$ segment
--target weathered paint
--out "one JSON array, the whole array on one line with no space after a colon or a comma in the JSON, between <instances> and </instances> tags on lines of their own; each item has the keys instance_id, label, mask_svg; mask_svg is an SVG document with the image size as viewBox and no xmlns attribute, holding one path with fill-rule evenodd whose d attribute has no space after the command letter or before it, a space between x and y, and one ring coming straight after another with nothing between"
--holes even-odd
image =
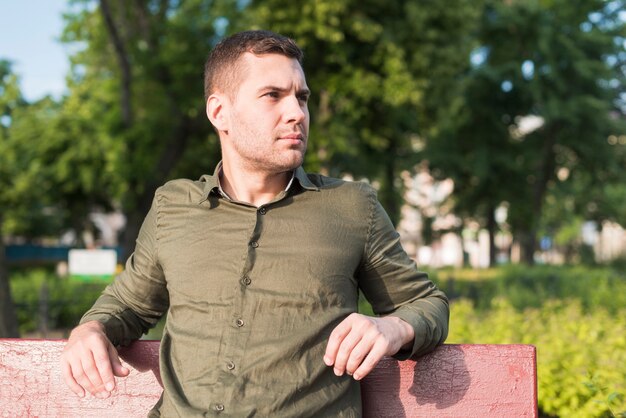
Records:
<instances>
[{"instance_id":1,"label":"weathered paint","mask_svg":"<svg viewBox=\"0 0 626 418\"><path fill-rule=\"evenodd\" d=\"M398 417L537 417L535 347L522 345L445 345L416 361L410 360L400 362L386 357L362 383L364 416L373 418ZM132 373L126 378L118 379L118 386L110 398L101 400L91 396L79 398L70 391L63 381L59 366L59 359L65 340L36 340L0 339L0 417L144 417L158 399L162 390L159 380L157 341L139 341L127 348L120 349L121 358Z\"/></svg>"},{"instance_id":2,"label":"weathered paint","mask_svg":"<svg viewBox=\"0 0 626 418\"><path fill-rule=\"evenodd\" d=\"M159 341L140 341L127 348L119 349L124 364L132 370L128 377L117 380L117 387L112 396L107 399L99 399L89 395L84 398L80 398L70 391L62 377L59 360L65 340L36 340L0 339L0 416L4 418L31 417L92 417L96 418L111 417L145 417L150 409L158 400L162 391L159 381L158 355Z\"/></svg>"},{"instance_id":3,"label":"weathered paint","mask_svg":"<svg viewBox=\"0 0 626 418\"><path fill-rule=\"evenodd\" d=\"M380 362L376 369L362 381L363 410L365 418L435 417L439 418L452 417L537 417L536 378L536 348L528 345L444 345L432 353L418 359L401 362L387 358Z\"/></svg>"}]
</instances>

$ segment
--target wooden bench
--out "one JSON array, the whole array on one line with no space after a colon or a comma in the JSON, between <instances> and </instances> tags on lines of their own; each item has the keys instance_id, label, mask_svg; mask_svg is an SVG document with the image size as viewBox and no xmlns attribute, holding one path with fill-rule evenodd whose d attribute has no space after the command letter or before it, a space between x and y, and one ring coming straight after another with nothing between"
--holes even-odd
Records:
<instances>
[{"instance_id":1,"label":"wooden bench","mask_svg":"<svg viewBox=\"0 0 626 418\"><path fill-rule=\"evenodd\" d=\"M432 353L418 359L401 362L386 357L361 384L364 416L373 418L426 417L537 417L536 378L536 352L534 346L522 345L444 345ZM110 398L102 400L94 397L78 398L65 386L59 366L59 359L65 340L38 340L0 339L0 417L144 417L158 399L162 390L160 382L158 360L159 341L140 341L120 350L120 355L132 372L127 378L119 379L117 388Z\"/></svg>"}]
</instances>

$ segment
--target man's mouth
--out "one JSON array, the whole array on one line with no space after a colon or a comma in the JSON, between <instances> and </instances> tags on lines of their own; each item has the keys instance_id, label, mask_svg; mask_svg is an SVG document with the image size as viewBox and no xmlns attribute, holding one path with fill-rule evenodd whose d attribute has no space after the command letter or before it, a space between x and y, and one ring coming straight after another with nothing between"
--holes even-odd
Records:
<instances>
[{"instance_id":1,"label":"man's mouth","mask_svg":"<svg viewBox=\"0 0 626 418\"><path fill-rule=\"evenodd\" d=\"M296 140L302 141L303 139L303 135L300 133L290 133L288 134L284 134L279 136L279 139Z\"/></svg>"}]
</instances>

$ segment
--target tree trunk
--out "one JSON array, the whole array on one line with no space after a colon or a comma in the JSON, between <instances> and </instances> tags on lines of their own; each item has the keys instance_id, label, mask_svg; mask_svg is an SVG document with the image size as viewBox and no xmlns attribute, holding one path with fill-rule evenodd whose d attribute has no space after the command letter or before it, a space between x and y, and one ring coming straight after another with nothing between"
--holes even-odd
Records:
<instances>
[{"instance_id":1,"label":"tree trunk","mask_svg":"<svg viewBox=\"0 0 626 418\"><path fill-rule=\"evenodd\" d=\"M397 225L400 219L400 206L398 196L398 191L396 191L394 186L396 173L396 167L394 159L396 152L394 145L391 145L387 148L386 153L385 164L383 168L383 179L379 193L379 199L395 227Z\"/></svg>"},{"instance_id":2,"label":"tree trunk","mask_svg":"<svg viewBox=\"0 0 626 418\"><path fill-rule=\"evenodd\" d=\"M180 115L176 118L180 121L175 127L162 151L154 171L155 175L146 183L141 194L132 199L136 203L132 210L126 211L127 223L122 238L122 257L124 262L131 255L134 250L135 244L142 222L151 206L156 189L163 184L182 155L186 147L193 132L198 132L198 126L205 123L201 112L199 115L192 119Z\"/></svg>"},{"instance_id":3,"label":"tree trunk","mask_svg":"<svg viewBox=\"0 0 626 418\"><path fill-rule=\"evenodd\" d=\"M199 116L194 118L181 114L178 95L171 83L172 78L170 69L157 59L153 64L153 76L163 86L168 99L173 121L178 121L166 135L167 139L156 165L154 172L147 180L140 177L129 179L129 193L125 200L129 203L124 211L127 219L127 223L121 238L122 255L123 262L134 252L135 243L143 220L150 208L155 191L168 177L170 172L182 155L192 134L201 130L197 128L207 121ZM101 9L107 30L115 51L121 74L122 82L120 99L124 129L129 130L135 126L132 104L132 77L131 60L122 33L129 33L138 28L155 57L159 56L158 34L152 24L159 24L165 20L169 2L165 0L160 2L156 21L151 21L147 8L148 4L144 2L134 2L134 14L136 21L129 26L129 21L121 25L124 30L120 32L108 0L100 0ZM135 152L134 144L130 140L127 144L129 161L132 165ZM203 106L197 114L204 115ZM142 190L138 195L136 190Z\"/></svg>"},{"instance_id":4,"label":"tree trunk","mask_svg":"<svg viewBox=\"0 0 626 418\"><path fill-rule=\"evenodd\" d=\"M134 252L135 244L140 228L142 220L138 218L138 214L137 210L132 212L126 213L126 224L122 232L120 241L121 253L121 259L117 262L124 264L129 257Z\"/></svg>"},{"instance_id":5,"label":"tree trunk","mask_svg":"<svg viewBox=\"0 0 626 418\"><path fill-rule=\"evenodd\" d=\"M519 234L520 238L521 260L524 264L530 265L534 265L534 254L536 250L536 232L529 231Z\"/></svg>"},{"instance_id":6,"label":"tree trunk","mask_svg":"<svg viewBox=\"0 0 626 418\"><path fill-rule=\"evenodd\" d=\"M495 208L493 205L489 205L487 213L487 228L489 236L489 266L493 268L496 264L496 251L495 238L497 231L497 223L495 217Z\"/></svg>"},{"instance_id":7,"label":"tree trunk","mask_svg":"<svg viewBox=\"0 0 626 418\"><path fill-rule=\"evenodd\" d=\"M533 186L532 201L532 216L528 230L523 234L522 245L522 260L529 265L534 265L534 254L536 250L537 242L537 235L542 215L543 204L549 181L554 177L555 163L556 165L554 147L556 143L557 133L560 129L558 125L554 125L545 131L543 138L543 144L541 156L536 168L536 179Z\"/></svg>"},{"instance_id":8,"label":"tree trunk","mask_svg":"<svg viewBox=\"0 0 626 418\"><path fill-rule=\"evenodd\" d=\"M124 127L129 128L133 123L132 100L132 73L129 58L123 41L115 24L108 0L100 0L100 7L106 27L112 41L120 69L121 73L121 110Z\"/></svg>"},{"instance_id":9,"label":"tree trunk","mask_svg":"<svg viewBox=\"0 0 626 418\"><path fill-rule=\"evenodd\" d=\"M15 338L19 337L18 323L14 304L12 298L10 289L7 265L5 254L5 247L1 235L0 237L0 338ZM2 218L0 215L0 231L2 224Z\"/></svg>"}]
</instances>

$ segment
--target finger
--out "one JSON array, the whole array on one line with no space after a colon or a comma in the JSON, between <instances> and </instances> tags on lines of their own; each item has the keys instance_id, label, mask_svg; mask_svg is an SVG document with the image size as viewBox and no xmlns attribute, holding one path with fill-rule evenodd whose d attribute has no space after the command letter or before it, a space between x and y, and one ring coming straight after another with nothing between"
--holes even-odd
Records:
<instances>
[{"instance_id":1,"label":"finger","mask_svg":"<svg viewBox=\"0 0 626 418\"><path fill-rule=\"evenodd\" d=\"M62 359L61 365L61 369L63 377L66 383L75 394L80 397L84 397L85 393L83 387L79 385L74 378L70 364L66 361Z\"/></svg>"},{"instance_id":2,"label":"finger","mask_svg":"<svg viewBox=\"0 0 626 418\"><path fill-rule=\"evenodd\" d=\"M93 354L94 362L97 369L97 375L100 379L100 392L111 392L115 387L115 382L112 367L112 362L110 356L110 350L111 344L107 344L104 346L100 346L96 349L94 349Z\"/></svg>"},{"instance_id":3,"label":"finger","mask_svg":"<svg viewBox=\"0 0 626 418\"><path fill-rule=\"evenodd\" d=\"M387 351L389 345L387 341L383 339L378 339L373 346L363 361L354 373L352 377L356 380L360 380L369 374L379 362L383 357Z\"/></svg>"},{"instance_id":4,"label":"finger","mask_svg":"<svg viewBox=\"0 0 626 418\"><path fill-rule=\"evenodd\" d=\"M363 335L362 333L358 332L353 328L351 332L344 338L338 350L334 363L334 373L338 376L342 376L346 370L346 365L351 354L353 350L362 339Z\"/></svg>"},{"instance_id":5,"label":"finger","mask_svg":"<svg viewBox=\"0 0 626 418\"><path fill-rule=\"evenodd\" d=\"M93 385L86 373L83 366L81 359L77 357L74 361L70 362L70 366L72 375L76 381L85 391L93 394Z\"/></svg>"},{"instance_id":6,"label":"finger","mask_svg":"<svg viewBox=\"0 0 626 418\"><path fill-rule=\"evenodd\" d=\"M126 377L130 373L129 369L122 365L117 351L113 345L109 345L108 349L110 361L112 366L113 374L118 377Z\"/></svg>"},{"instance_id":7,"label":"finger","mask_svg":"<svg viewBox=\"0 0 626 418\"><path fill-rule=\"evenodd\" d=\"M78 378L79 383L90 393L95 396L99 392L102 382L98 374L97 368L91 355L89 357L80 359L80 367L82 371L82 375L79 375Z\"/></svg>"},{"instance_id":8,"label":"finger","mask_svg":"<svg viewBox=\"0 0 626 418\"><path fill-rule=\"evenodd\" d=\"M376 339L369 336L370 335L365 335L351 351L346 363L345 370L347 374L352 375L356 371L363 361L366 356L368 355L375 343Z\"/></svg>"},{"instance_id":9,"label":"finger","mask_svg":"<svg viewBox=\"0 0 626 418\"><path fill-rule=\"evenodd\" d=\"M81 363L86 376L91 383L91 394L100 398L106 398L109 396L109 392L105 387L105 382L109 382L113 381L113 374L106 345L103 344L88 352L83 356L81 356Z\"/></svg>"},{"instance_id":10,"label":"finger","mask_svg":"<svg viewBox=\"0 0 626 418\"><path fill-rule=\"evenodd\" d=\"M329 337L324 357L324 361L327 366L332 366L335 362L338 350L343 340L347 336L351 329L352 325L351 326L352 320L350 315L334 328Z\"/></svg>"}]
</instances>

